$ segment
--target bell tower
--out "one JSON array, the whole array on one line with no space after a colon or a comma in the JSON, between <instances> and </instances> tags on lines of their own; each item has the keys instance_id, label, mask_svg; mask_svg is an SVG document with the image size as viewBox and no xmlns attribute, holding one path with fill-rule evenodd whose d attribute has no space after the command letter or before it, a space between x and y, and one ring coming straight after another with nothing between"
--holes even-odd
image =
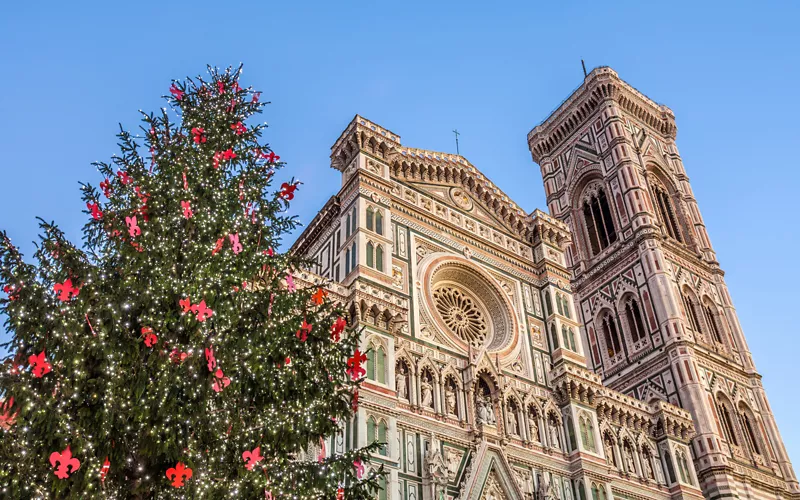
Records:
<instances>
[{"instance_id":1,"label":"bell tower","mask_svg":"<svg viewBox=\"0 0 800 500\"><path fill-rule=\"evenodd\" d=\"M800 490L739 322L675 142L677 131L673 112L622 81L610 67L594 68L575 92L527 136L532 158L540 167L550 214L569 225L573 238L565 253L574 295L583 326L581 332L589 363L610 387L652 404L661 399L690 410L697 432L691 447L705 498L800 498Z\"/></svg>"}]
</instances>

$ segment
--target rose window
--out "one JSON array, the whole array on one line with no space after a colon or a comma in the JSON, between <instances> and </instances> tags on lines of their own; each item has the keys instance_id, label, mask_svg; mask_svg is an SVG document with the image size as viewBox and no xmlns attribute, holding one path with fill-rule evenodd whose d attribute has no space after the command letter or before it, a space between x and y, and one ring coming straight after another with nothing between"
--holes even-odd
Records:
<instances>
[{"instance_id":1,"label":"rose window","mask_svg":"<svg viewBox=\"0 0 800 500\"><path fill-rule=\"evenodd\" d=\"M506 292L499 287L490 275L484 273L478 267L459 257L433 255L428 258L428 262L421 264L421 277L425 319L451 340L453 345L463 350L485 348L490 352L501 352L515 348L516 328L513 310L508 301Z\"/></svg>"},{"instance_id":2,"label":"rose window","mask_svg":"<svg viewBox=\"0 0 800 500\"><path fill-rule=\"evenodd\" d=\"M451 286L440 286L433 291L435 306L442 319L449 329L463 340L476 346L481 345L485 340L489 330L485 314L479 307L477 302L463 292Z\"/></svg>"}]
</instances>

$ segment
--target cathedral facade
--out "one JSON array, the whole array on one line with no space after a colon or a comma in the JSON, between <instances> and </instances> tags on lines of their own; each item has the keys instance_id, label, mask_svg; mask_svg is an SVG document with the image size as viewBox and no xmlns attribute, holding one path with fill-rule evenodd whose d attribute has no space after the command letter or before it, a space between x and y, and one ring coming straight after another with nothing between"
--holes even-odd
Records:
<instances>
[{"instance_id":1,"label":"cathedral facade","mask_svg":"<svg viewBox=\"0 0 800 500\"><path fill-rule=\"evenodd\" d=\"M526 213L463 156L406 147L396 133L357 115L332 147L331 166L341 172L342 184L294 244L293 251L317 262L299 278L310 284L327 283L333 297L347 305L350 321L362 330L362 349L368 352L367 380L362 385L358 412L326 446L330 454L376 441L384 443L372 460L386 469L379 500L513 499L584 500L688 498L800 499L800 490L752 360L675 144L676 128L673 113L624 83L610 68L596 68L562 105L528 134L529 149L543 176L549 211Z\"/></svg>"}]
</instances>

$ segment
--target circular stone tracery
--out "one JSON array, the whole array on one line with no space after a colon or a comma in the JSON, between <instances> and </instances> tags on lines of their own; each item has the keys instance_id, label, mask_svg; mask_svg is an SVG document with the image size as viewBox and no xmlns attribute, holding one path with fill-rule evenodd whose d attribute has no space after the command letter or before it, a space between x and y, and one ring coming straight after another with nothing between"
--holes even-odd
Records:
<instances>
[{"instance_id":1,"label":"circular stone tracery","mask_svg":"<svg viewBox=\"0 0 800 500\"><path fill-rule=\"evenodd\" d=\"M446 325L463 340L474 345L482 345L489 331L485 312L480 308L475 300L462 291L456 288L451 284L441 284L432 291L436 308Z\"/></svg>"},{"instance_id":2,"label":"circular stone tracery","mask_svg":"<svg viewBox=\"0 0 800 500\"><path fill-rule=\"evenodd\" d=\"M447 334L464 348L470 345L476 348L486 347L489 352L500 352L513 347L516 336L516 328L512 310L504 294L490 277L486 275L469 261L452 255L432 256L422 267L422 280L426 285L423 290L426 308L441 331Z\"/></svg>"}]
</instances>

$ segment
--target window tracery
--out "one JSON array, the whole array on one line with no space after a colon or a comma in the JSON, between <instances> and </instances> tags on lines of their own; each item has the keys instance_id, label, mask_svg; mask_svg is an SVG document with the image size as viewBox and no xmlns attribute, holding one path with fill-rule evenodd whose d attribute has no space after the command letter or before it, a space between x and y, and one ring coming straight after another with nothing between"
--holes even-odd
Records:
<instances>
[{"instance_id":1,"label":"window tracery","mask_svg":"<svg viewBox=\"0 0 800 500\"><path fill-rule=\"evenodd\" d=\"M602 251L617 240L617 236L609 203L604 188L598 183L591 186L584 194L582 205L583 222L588 236L590 251L592 256L599 254Z\"/></svg>"}]
</instances>

